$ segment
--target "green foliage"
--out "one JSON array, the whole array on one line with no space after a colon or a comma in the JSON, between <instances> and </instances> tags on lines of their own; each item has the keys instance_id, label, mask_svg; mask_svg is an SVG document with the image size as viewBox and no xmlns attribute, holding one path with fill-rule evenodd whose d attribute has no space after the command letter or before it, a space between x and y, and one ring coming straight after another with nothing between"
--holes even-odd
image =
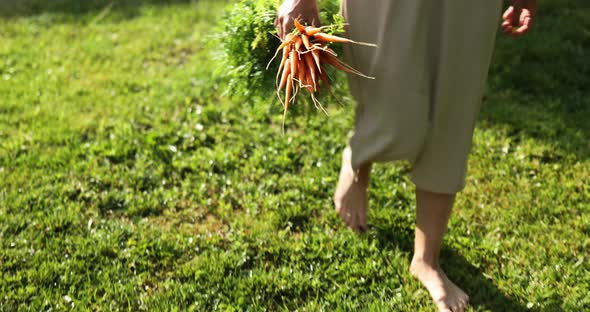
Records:
<instances>
[{"instance_id":1,"label":"green foliage","mask_svg":"<svg viewBox=\"0 0 590 312\"><path fill-rule=\"evenodd\" d=\"M331 201L340 165L340 154L354 117L350 108L333 109L329 118L317 113L294 116L282 137L280 108L256 99L236 100L221 96L222 85L210 77L218 65L209 56L220 48L208 46L207 37L225 5L217 0L189 1L170 6L151 0L134 8L135 16L122 15L117 6L96 23L91 23L101 12L77 13L49 11L0 20L0 301L0 311L342 311L434 311L428 295L407 271L412 252L415 211L413 190L405 164L375 166L370 185L369 233L360 237L348 231L335 215ZM482 116L476 131L466 190L459 194L442 253L442 265L449 276L471 294L472 311L590 311L590 184L590 124L588 39L590 15L586 0L543 1L535 31L520 41L500 36ZM336 89L338 98L350 98L345 88Z\"/></svg>"},{"instance_id":2,"label":"green foliage","mask_svg":"<svg viewBox=\"0 0 590 312\"><path fill-rule=\"evenodd\" d=\"M276 37L276 30L274 24L279 2L275 0L242 0L237 3L231 5L226 9L223 17L220 21L220 30L213 41L215 47L213 54L219 65L217 75L222 78L227 85L225 89L229 94L244 98L259 97L267 97L275 92L275 78L279 62L273 62L267 71L267 67L281 41ZM324 25L342 24L342 19L339 13L339 2L335 0L319 0L320 17Z\"/></svg>"}]
</instances>

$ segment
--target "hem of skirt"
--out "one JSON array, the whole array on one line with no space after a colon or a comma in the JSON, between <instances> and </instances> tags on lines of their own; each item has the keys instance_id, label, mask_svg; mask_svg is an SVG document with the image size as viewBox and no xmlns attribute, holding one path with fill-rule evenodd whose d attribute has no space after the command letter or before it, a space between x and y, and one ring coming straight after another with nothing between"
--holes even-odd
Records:
<instances>
[{"instance_id":1,"label":"hem of skirt","mask_svg":"<svg viewBox=\"0 0 590 312\"><path fill-rule=\"evenodd\" d=\"M418 176L410 172L410 179L418 189L424 190L429 192L441 194L448 194L452 195L461 192L465 187L465 181L463 181L459 184L450 184L442 185L439 183L434 183L431 181L426 181L422 179Z\"/></svg>"},{"instance_id":2,"label":"hem of skirt","mask_svg":"<svg viewBox=\"0 0 590 312\"><path fill-rule=\"evenodd\" d=\"M407 161L412 162L415 160L409 154L407 155L399 154L401 155L384 155L369 157L364 158L359 160L354 158L354 151L352 151L351 164L353 170L357 170L363 165L370 163L391 163L401 161Z\"/></svg>"}]
</instances>

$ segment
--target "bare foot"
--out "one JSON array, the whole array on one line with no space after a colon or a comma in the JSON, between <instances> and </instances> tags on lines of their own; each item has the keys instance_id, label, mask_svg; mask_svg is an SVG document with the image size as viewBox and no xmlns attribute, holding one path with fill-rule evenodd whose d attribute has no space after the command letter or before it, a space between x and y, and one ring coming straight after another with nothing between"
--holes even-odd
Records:
<instances>
[{"instance_id":1,"label":"bare foot","mask_svg":"<svg viewBox=\"0 0 590 312\"><path fill-rule=\"evenodd\" d=\"M415 277L426 287L439 311L463 312L467 307L469 299L468 295L452 282L448 278L442 270L437 266L433 266L420 260L414 259L410 267L411 274Z\"/></svg>"},{"instance_id":2,"label":"bare foot","mask_svg":"<svg viewBox=\"0 0 590 312\"><path fill-rule=\"evenodd\" d=\"M358 232L363 232L367 230L368 187L370 170L371 166L367 165L359 168L356 177L351 165L351 151L348 146L344 151L342 157L342 165L338 185L333 200L338 214L351 229Z\"/></svg>"}]
</instances>

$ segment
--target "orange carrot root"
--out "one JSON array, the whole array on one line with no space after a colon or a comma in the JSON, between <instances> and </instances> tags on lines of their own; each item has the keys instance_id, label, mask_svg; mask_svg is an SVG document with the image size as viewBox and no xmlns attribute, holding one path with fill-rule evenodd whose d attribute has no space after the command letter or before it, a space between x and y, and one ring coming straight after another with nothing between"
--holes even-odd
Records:
<instances>
[{"instance_id":1,"label":"orange carrot root","mask_svg":"<svg viewBox=\"0 0 590 312\"><path fill-rule=\"evenodd\" d=\"M305 26L304 26L300 23L298 19L295 19L294 21L294 25L298 31L302 34L305 34L306 29Z\"/></svg>"},{"instance_id":2,"label":"orange carrot root","mask_svg":"<svg viewBox=\"0 0 590 312\"><path fill-rule=\"evenodd\" d=\"M267 71L270 65L278 55L280 51L287 47L292 43L293 37L291 33L289 34L288 34L286 38L277 49L275 52L275 53L269 62L266 67L266 69Z\"/></svg>"},{"instance_id":3,"label":"orange carrot root","mask_svg":"<svg viewBox=\"0 0 590 312\"><path fill-rule=\"evenodd\" d=\"M297 74L298 67L297 69L298 61L298 55L295 49L292 49L290 53L290 66L291 68L290 73L294 78Z\"/></svg>"},{"instance_id":4,"label":"orange carrot root","mask_svg":"<svg viewBox=\"0 0 590 312\"><path fill-rule=\"evenodd\" d=\"M306 72L303 59L302 61L300 58L298 61L298 77L300 85L302 87L305 82Z\"/></svg>"},{"instance_id":5,"label":"orange carrot root","mask_svg":"<svg viewBox=\"0 0 590 312\"><path fill-rule=\"evenodd\" d=\"M313 83L313 87L314 91L317 90L316 77L316 71L314 62L313 57L309 54L305 54L304 57L304 61L305 61L308 72Z\"/></svg>"},{"instance_id":6,"label":"orange carrot root","mask_svg":"<svg viewBox=\"0 0 590 312\"><path fill-rule=\"evenodd\" d=\"M307 35L303 34L301 36L302 42L306 49L309 50L311 49L312 45L310 42L309 37Z\"/></svg>"},{"instance_id":7,"label":"orange carrot root","mask_svg":"<svg viewBox=\"0 0 590 312\"><path fill-rule=\"evenodd\" d=\"M290 102L293 88L292 78L291 74L289 74L287 80L287 82L285 94L285 110L287 110Z\"/></svg>"},{"instance_id":8,"label":"orange carrot root","mask_svg":"<svg viewBox=\"0 0 590 312\"><path fill-rule=\"evenodd\" d=\"M303 43L302 40L301 36L299 36L295 39L294 48L297 53L300 53L301 51L301 47ZM298 56L299 58L300 60L300 56Z\"/></svg>"},{"instance_id":9,"label":"orange carrot root","mask_svg":"<svg viewBox=\"0 0 590 312\"><path fill-rule=\"evenodd\" d=\"M312 36L317 40L317 41L327 43L327 42L336 43L351 43L355 44L368 46L373 47L377 47L377 45L369 43L353 41L353 40L333 35L331 35L319 32Z\"/></svg>"},{"instance_id":10,"label":"orange carrot root","mask_svg":"<svg viewBox=\"0 0 590 312\"><path fill-rule=\"evenodd\" d=\"M320 51L318 50L311 50L311 53L314 60L317 66L317 68L321 73L320 56Z\"/></svg>"},{"instance_id":11,"label":"orange carrot root","mask_svg":"<svg viewBox=\"0 0 590 312\"><path fill-rule=\"evenodd\" d=\"M309 26L305 28L305 34L309 36L312 36L322 31L323 30L319 27L313 27Z\"/></svg>"},{"instance_id":12,"label":"orange carrot root","mask_svg":"<svg viewBox=\"0 0 590 312\"><path fill-rule=\"evenodd\" d=\"M289 51L288 47L286 47L283 49L283 53L281 62L279 66L275 80L275 82L278 89L279 83L279 77L284 68L285 64L289 57Z\"/></svg>"},{"instance_id":13,"label":"orange carrot root","mask_svg":"<svg viewBox=\"0 0 590 312\"><path fill-rule=\"evenodd\" d=\"M285 64L281 79L279 86L277 91L280 92L286 84L290 73L291 68L290 64L290 60L288 59Z\"/></svg>"},{"instance_id":14,"label":"orange carrot root","mask_svg":"<svg viewBox=\"0 0 590 312\"><path fill-rule=\"evenodd\" d=\"M344 71L348 73L350 73L369 79L375 79L374 77L368 76L355 69L348 65L347 65L336 58L328 54L323 54L322 58L326 63L331 65L336 68Z\"/></svg>"}]
</instances>

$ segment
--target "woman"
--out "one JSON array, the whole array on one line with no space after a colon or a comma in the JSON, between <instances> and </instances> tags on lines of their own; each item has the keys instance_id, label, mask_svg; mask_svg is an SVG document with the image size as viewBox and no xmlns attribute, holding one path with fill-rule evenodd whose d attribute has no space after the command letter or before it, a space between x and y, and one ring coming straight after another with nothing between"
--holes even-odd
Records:
<instances>
[{"instance_id":1,"label":"woman","mask_svg":"<svg viewBox=\"0 0 590 312\"><path fill-rule=\"evenodd\" d=\"M346 46L347 57L352 66L377 79L370 80L354 76L349 77L350 90L358 102L354 132L343 154L339 181L334 197L337 212L350 228L362 232L367 228L368 186L372 163L404 159L412 161L413 166L411 177L416 186L417 216L414 254L409 271L427 288L439 311L464 311L469 297L445 275L438 262L440 248L456 193L464 188L468 154L471 147L472 135L491 58L502 0L369 0L342 0L341 11L348 24L347 35L352 39L375 43L380 47ZM275 23L281 36L291 30L294 18L313 24L319 24L317 0L284 0ZM503 16L502 28L507 35L519 36L530 30L537 6L537 0L512 0L511 5Z\"/></svg>"}]
</instances>

